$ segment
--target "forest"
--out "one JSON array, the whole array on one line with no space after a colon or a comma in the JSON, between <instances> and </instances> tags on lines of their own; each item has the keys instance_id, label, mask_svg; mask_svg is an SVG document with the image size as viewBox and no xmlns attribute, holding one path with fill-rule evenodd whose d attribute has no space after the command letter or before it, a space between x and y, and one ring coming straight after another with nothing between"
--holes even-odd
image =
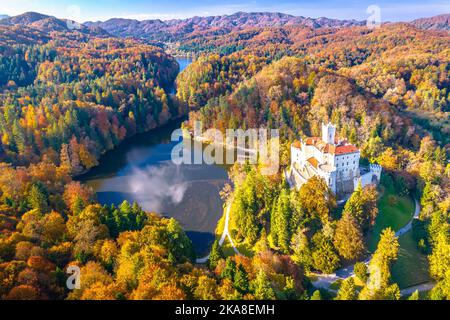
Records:
<instances>
[{"instance_id":1,"label":"forest","mask_svg":"<svg viewBox=\"0 0 450 320\"><path fill-rule=\"evenodd\" d=\"M422 254L428 256L430 276L438 283L427 297L434 299L448 299L449 207L448 121L449 115L449 36L443 33L419 30L405 24L392 24L374 31L359 27L337 30L302 30L307 36L299 32L298 28L277 28L237 32L218 37L198 37L198 42L188 50L201 47L213 53L204 53L177 78L177 96L190 110L188 127L200 120L205 126L222 130L229 128L280 128L282 138L281 164L286 168L290 162L289 147L295 139L320 135L320 123L329 121L337 125L338 136L346 139L360 148L363 162L379 163L383 168L382 189L362 188L355 191L342 209L338 208L331 192L323 182L312 179L297 192L289 189L281 173L272 179L265 178L258 169L236 168L231 174L234 186L231 221L233 238L239 247L256 255L263 247L287 254L310 275L333 272L367 256L376 219L379 212L377 201L387 189L395 189L397 194L420 200L421 208L419 219L413 223L414 244ZM399 256L399 238L391 228L383 230L368 268L362 263L355 264L355 276L341 283L335 299L400 299L399 286L393 281L392 268ZM241 47L229 53L223 47L229 41ZM327 292L316 291L310 296L330 298ZM382 284L369 270L382 271ZM388 202L396 203L396 196L390 195ZM242 38L244 32L253 34ZM255 61L255 55L263 58Z\"/></svg>"},{"instance_id":2,"label":"forest","mask_svg":"<svg viewBox=\"0 0 450 320\"><path fill-rule=\"evenodd\" d=\"M47 30L33 25L0 25L0 299L138 300L213 299L391 300L420 298L417 292L402 298L400 287L393 276L393 266L399 258L400 240L392 228L382 229L372 251L370 242L380 211L380 198L395 206L401 197L418 199L422 210L412 226L414 246L428 262L427 274L435 286L420 299L450 300L450 166L449 162L450 64L450 36L444 31L423 30L409 24L392 23L375 30L360 26L310 28L304 25L258 26L223 31L209 30L180 35L177 51L196 56L193 63L180 73L177 62L158 41L128 37L117 37L97 28L78 31ZM262 175L260 165L236 164L228 171L232 184L225 187L221 195L231 207L230 234L245 255L231 254L215 240L206 265L198 264L192 242L175 219L162 217L158 212L146 212L136 203L101 205L91 188L75 180L77 176L96 166L101 155L117 146L127 138L162 126L184 116L188 128L199 119L204 127L220 129L277 128L281 133L280 171L271 176ZM321 123L329 121L337 126L337 135L360 147L363 163L377 163L383 167L382 187L358 187L345 204L341 205L322 179L312 178L298 190L290 189L282 174L290 162L290 144L297 139L320 134ZM333 291L316 288L314 282L317 275L329 274L353 263L355 276L345 280ZM83 279L81 287L71 291L66 285L68 266L79 266ZM370 253L372 257L368 266L362 262Z\"/></svg>"},{"instance_id":3,"label":"forest","mask_svg":"<svg viewBox=\"0 0 450 320\"><path fill-rule=\"evenodd\" d=\"M138 44L130 40L106 39L95 39L88 42L57 40L41 45L29 46L19 44L3 47L1 58L2 75L0 83L5 89L1 99L0 127L2 138L2 160L19 165L26 165L44 160L45 157L57 165L67 166L71 174L78 174L96 165L97 158L106 151L111 149L129 136L152 129L184 113L170 99L167 93L178 71L178 66L173 58L167 55L159 48Z\"/></svg>"}]
</instances>

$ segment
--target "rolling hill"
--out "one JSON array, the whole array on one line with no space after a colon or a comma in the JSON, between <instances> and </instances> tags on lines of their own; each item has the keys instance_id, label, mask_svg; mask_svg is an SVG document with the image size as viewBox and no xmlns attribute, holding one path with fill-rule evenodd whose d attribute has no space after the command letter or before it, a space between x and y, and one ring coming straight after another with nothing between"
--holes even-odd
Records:
<instances>
[{"instance_id":1,"label":"rolling hill","mask_svg":"<svg viewBox=\"0 0 450 320\"><path fill-rule=\"evenodd\" d=\"M450 14L441 14L443 15L433 16L435 17L417 19L411 22L411 24L417 27L422 29L433 30L450 30Z\"/></svg>"},{"instance_id":2,"label":"rolling hill","mask_svg":"<svg viewBox=\"0 0 450 320\"><path fill-rule=\"evenodd\" d=\"M55 17L33 12L28 12L17 16L9 17L0 20L0 25L7 26L20 26L38 30L45 33L58 32L64 32L62 33L77 31L83 34L98 36L108 36L107 32L100 28L95 26L91 27L66 19L59 19Z\"/></svg>"},{"instance_id":3,"label":"rolling hill","mask_svg":"<svg viewBox=\"0 0 450 320\"><path fill-rule=\"evenodd\" d=\"M330 27L344 27L349 26L364 25L365 22L353 20L341 20L325 18L325 17L315 19L306 17L299 17L287 14L262 12L252 13L239 12L229 15L198 17L194 17L186 19L176 19L164 21L158 19L141 21L129 19L111 19L104 22L86 22L85 26L97 26L116 36L131 36L163 41L170 40L175 37L185 37L190 34L207 31L215 31L219 30L226 32L246 29L251 28L276 27L289 26L304 26L313 28Z\"/></svg>"}]
</instances>

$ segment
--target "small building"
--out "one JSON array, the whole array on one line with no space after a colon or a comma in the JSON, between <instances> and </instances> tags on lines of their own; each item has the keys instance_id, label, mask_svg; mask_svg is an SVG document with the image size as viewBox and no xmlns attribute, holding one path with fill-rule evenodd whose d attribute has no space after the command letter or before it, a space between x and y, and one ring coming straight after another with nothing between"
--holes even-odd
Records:
<instances>
[{"instance_id":1,"label":"small building","mask_svg":"<svg viewBox=\"0 0 450 320\"><path fill-rule=\"evenodd\" d=\"M359 163L360 157L360 151L355 145L351 144L344 140L338 140L336 137L336 127L330 123L326 124L322 124L322 137L309 137L303 140L292 143L291 148L291 165L289 170L286 174L290 186L299 189L301 185L314 176L318 176L322 177L333 192L338 195L351 194L360 182L363 187L369 184L379 184L382 168L376 164L370 164L369 167L361 167Z\"/></svg>"}]
</instances>

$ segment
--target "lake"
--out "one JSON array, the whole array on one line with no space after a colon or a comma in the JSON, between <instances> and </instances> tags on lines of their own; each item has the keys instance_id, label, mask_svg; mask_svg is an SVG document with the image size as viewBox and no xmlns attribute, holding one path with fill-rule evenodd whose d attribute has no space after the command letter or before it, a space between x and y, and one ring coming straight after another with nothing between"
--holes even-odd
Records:
<instances>
[{"instance_id":1,"label":"lake","mask_svg":"<svg viewBox=\"0 0 450 320\"><path fill-rule=\"evenodd\" d=\"M172 132L180 127L182 120L177 120L163 127L126 139L116 148L104 154L99 160L99 165L77 179L92 187L96 193L99 202L103 204L119 204L125 200L131 202L136 201L146 211L159 213L164 216L176 218L193 242L196 250L199 255L206 253L214 239L214 230L223 212L223 202L218 194L228 180L227 172L225 167L204 164L196 165L175 165L171 160L171 153L173 148L179 141L173 142L170 139ZM186 59L178 59L181 71L188 65L190 60Z\"/></svg>"},{"instance_id":2,"label":"lake","mask_svg":"<svg viewBox=\"0 0 450 320\"><path fill-rule=\"evenodd\" d=\"M187 57L181 57L176 59L180 67L180 72L184 70L188 65L192 63L192 59Z\"/></svg>"}]
</instances>

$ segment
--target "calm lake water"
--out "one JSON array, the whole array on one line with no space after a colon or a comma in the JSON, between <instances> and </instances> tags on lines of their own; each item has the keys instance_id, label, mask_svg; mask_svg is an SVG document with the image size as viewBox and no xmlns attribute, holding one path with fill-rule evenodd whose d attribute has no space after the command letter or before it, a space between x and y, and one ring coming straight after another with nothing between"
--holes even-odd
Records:
<instances>
[{"instance_id":1,"label":"calm lake water","mask_svg":"<svg viewBox=\"0 0 450 320\"><path fill-rule=\"evenodd\" d=\"M176 59L180 66L180 72L184 70L191 62L192 64L192 60L191 58L183 57L185 58L179 57L181 58L176 58Z\"/></svg>"},{"instance_id":2,"label":"calm lake water","mask_svg":"<svg viewBox=\"0 0 450 320\"><path fill-rule=\"evenodd\" d=\"M159 213L164 216L176 218L181 224L186 232L193 242L198 254L203 254L207 252L214 238L215 227L223 212L223 203L219 196L219 192L228 180L226 168L213 165L175 165L171 160L171 153L173 148L178 142L170 141L171 132L180 127L182 121L180 120L161 128L127 139L118 147L102 156L99 161L99 165L78 179L89 185L96 191L99 202L103 204L119 204L126 199L131 202L137 201L144 210ZM189 64L190 60L186 59L178 59L182 71Z\"/></svg>"}]
</instances>

